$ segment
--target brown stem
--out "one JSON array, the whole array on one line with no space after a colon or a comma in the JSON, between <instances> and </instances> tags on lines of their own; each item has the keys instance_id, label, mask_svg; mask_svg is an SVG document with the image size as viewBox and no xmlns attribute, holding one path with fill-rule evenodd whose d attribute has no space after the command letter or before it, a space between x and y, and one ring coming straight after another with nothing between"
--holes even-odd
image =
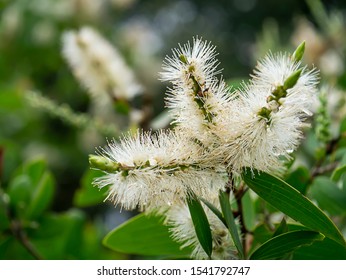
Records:
<instances>
[{"instance_id":1,"label":"brown stem","mask_svg":"<svg viewBox=\"0 0 346 280\"><path fill-rule=\"evenodd\" d=\"M247 236L248 230L246 229L244 217L243 212L242 198L248 189L246 187L245 189L245 184L242 183L239 188L234 193L238 209L238 215L240 224L240 228L242 236L242 243L244 250L244 256L246 259L247 251Z\"/></svg>"},{"instance_id":2,"label":"brown stem","mask_svg":"<svg viewBox=\"0 0 346 280\"><path fill-rule=\"evenodd\" d=\"M5 212L7 217L10 222L11 220L9 230L10 232L19 242L35 259L42 260L43 258L40 254L35 248L28 238L26 233L24 229L23 228L22 223L14 218L9 208L8 202L4 198L4 194L0 187L0 199L2 199L5 206Z\"/></svg>"},{"instance_id":3,"label":"brown stem","mask_svg":"<svg viewBox=\"0 0 346 280\"><path fill-rule=\"evenodd\" d=\"M11 223L10 228L13 235L22 245L34 258L38 260L42 260L43 259L42 257L29 240L25 232L22 227L21 223L19 221L15 220L14 219Z\"/></svg>"},{"instance_id":4,"label":"brown stem","mask_svg":"<svg viewBox=\"0 0 346 280\"><path fill-rule=\"evenodd\" d=\"M311 179L315 178L315 177L326 173L332 171L336 168L339 163L340 162L333 162L325 166L317 166L312 170Z\"/></svg>"},{"instance_id":5,"label":"brown stem","mask_svg":"<svg viewBox=\"0 0 346 280\"><path fill-rule=\"evenodd\" d=\"M142 128L145 130L149 130L150 128L150 122L152 118L153 110L153 98L151 94L146 93L144 94L143 95L143 103L142 107L143 117L139 125Z\"/></svg>"},{"instance_id":6,"label":"brown stem","mask_svg":"<svg viewBox=\"0 0 346 280\"><path fill-rule=\"evenodd\" d=\"M227 194L230 194L231 190L233 192L235 197L238 209L238 211L234 213L234 218L239 217L240 226L242 243L244 251L244 257L246 260L247 250L247 234L248 232L245 225L244 214L243 216L242 198L245 193L246 193L247 189L244 183L242 183L238 189L234 189L234 179L231 173L229 173L228 181L226 185L225 190Z\"/></svg>"}]
</instances>

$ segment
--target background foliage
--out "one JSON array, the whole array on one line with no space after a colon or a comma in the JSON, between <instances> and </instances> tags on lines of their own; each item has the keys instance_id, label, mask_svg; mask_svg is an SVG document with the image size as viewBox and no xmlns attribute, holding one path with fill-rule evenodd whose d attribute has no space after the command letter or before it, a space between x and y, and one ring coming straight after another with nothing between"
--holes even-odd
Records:
<instances>
[{"instance_id":1,"label":"background foliage","mask_svg":"<svg viewBox=\"0 0 346 280\"><path fill-rule=\"evenodd\" d=\"M168 1L130 0L59 0L0 0L0 259L94 259L187 257L188 249L182 251L168 238L168 230L159 219L139 215L114 231L109 231L137 213L120 212L109 203L103 203L106 191L93 188L90 181L100 173L89 169L87 155L94 152L95 146L104 145L106 138L117 137L121 131L129 129L128 116L118 115L115 123L100 123L120 128L115 132L93 129L89 122L100 117L91 110L91 101L85 91L74 78L61 54L61 32L87 25L95 27L120 50L145 89L144 95L135 99L132 105L136 110L149 106L151 111L142 127L148 128L165 119L163 95L166 86L157 80L163 58L179 42L190 40L196 34L216 44L224 70L223 75L236 87L242 79L246 80L257 59L269 50L292 50L301 40L306 40L305 61L320 68L322 89L312 128L306 131L306 139L290 164L284 180L315 203L333 221L345 237L346 231L346 127L345 92L346 88L345 53L345 5L342 1L269 1L249 0L215 1L193 0ZM257 195L256 184L244 196L242 202L245 224L249 235L247 247L252 258L346 259L345 248L336 241L333 235L300 221L306 228L292 221L295 216L280 209L280 205L270 204ZM296 244L288 251L284 248L273 256L268 254L269 249L290 240L299 240L304 230L305 242ZM88 117L84 125L73 119L81 114ZM51 101L50 106L42 106L41 95ZM311 229L322 232L326 238L317 233ZM284 219L282 212L289 216ZM277 239L267 240L277 235ZM121 245L116 240L123 240Z\"/></svg>"}]
</instances>

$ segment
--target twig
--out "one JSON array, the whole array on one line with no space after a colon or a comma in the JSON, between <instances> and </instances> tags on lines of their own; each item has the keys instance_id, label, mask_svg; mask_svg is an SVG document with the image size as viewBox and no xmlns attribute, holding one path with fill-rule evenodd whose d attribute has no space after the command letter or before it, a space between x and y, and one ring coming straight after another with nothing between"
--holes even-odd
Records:
<instances>
[{"instance_id":1,"label":"twig","mask_svg":"<svg viewBox=\"0 0 346 280\"><path fill-rule=\"evenodd\" d=\"M25 232L22 227L21 223L20 222L16 220L12 220L10 226L11 231L13 235L22 245L34 258L38 260L42 260L43 258L35 248L29 240Z\"/></svg>"},{"instance_id":2,"label":"twig","mask_svg":"<svg viewBox=\"0 0 346 280\"><path fill-rule=\"evenodd\" d=\"M317 176L324 174L333 170L338 166L339 162L333 162L325 166L317 166L313 168L311 175L311 180Z\"/></svg>"},{"instance_id":3,"label":"twig","mask_svg":"<svg viewBox=\"0 0 346 280\"><path fill-rule=\"evenodd\" d=\"M29 240L25 231L23 228L22 224L19 220L15 219L14 218L8 206L8 201L5 197L3 192L1 188L0 189L0 199L3 200L3 203L5 207L5 212L7 217L10 222L9 233L13 235L19 242L35 259L42 260L43 258L33 245Z\"/></svg>"},{"instance_id":4,"label":"twig","mask_svg":"<svg viewBox=\"0 0 346 280\"><path fill-rule=\"evenodd\" d=\"M243 212L242 198L248 189L246 188L244 183L242 183L239 188L234 193L238 209L237 217L238 216L239 217L240 227L242 238L242 243L244 250L244 255L246 259L247 249L247 236L248 230L246 229L244 217Z\"/></svg>"}]
</instances>

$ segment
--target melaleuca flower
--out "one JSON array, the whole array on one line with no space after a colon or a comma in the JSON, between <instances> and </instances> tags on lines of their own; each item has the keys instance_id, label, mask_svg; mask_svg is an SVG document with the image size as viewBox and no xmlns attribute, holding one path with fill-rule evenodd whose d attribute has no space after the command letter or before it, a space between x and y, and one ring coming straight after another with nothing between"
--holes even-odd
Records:
<instances>
[{"instance_id":1,"label":"melaleuca flower","mask_svg":"<svg viewBox=\"0 0 346 280\"><path fill-rule=\"evenodd\" d=\"M199 85L209 84L215 75L221 72L217 68L219 63L216 59L217 54L215 50L215 46L213 46L209 43L199 38L194 38L192 48L189 42L183 46L179 45L179 49L173 49L173 57L166 57L163 66L164 72L160 72L161 80L166 81L170 81L173 85L180 86L190 86L194 79Z\"/></svg>"},{"instance_id":2,"label":"melaleuca flower","mask_svg":"<svg viewBox=\"0 0 346 280\"><path fill-rule=\"evenodd\" d=\"M207 255L203 249L198 239L188 207L185 204L173 206L167 213L167 217L166 221L170 228L172 238L176 241L181 244L181 248L190 247L194 248L190 258L197 259L208 259ZM237 251L232 238L228 230L225 226L215 214L211 212L208 208L204 207L210 226L213 240L212 245L212 259L237 259Z\"/></svg>"},{"instance_id":3,"label":"melaleuca flower","mask_svg":"<svg viewBox=\"0 0 346 280\"><path fill-rule=\"evenodd\" d=\"M121 139L120 143L111 142L106 149L101 149L99 157L95 156L91 158L91 165L104 171L106 175L97 179L94 183L101 188L110 185L108 198L127 209L142 208L152 208L166 207L182 201L186 198L187 189L191 188L196 194L206 198L224 187L226 180L223 167L218 166L207 158L203 149L197 144L188 140L183 134L162 131L153 135L138 132L135 136L128 136Z\"/></svg>"},{"instance_id":4,"label":"melaleuca flower","mask_svg":"<svg viewBox=\"0 0 346 280\"><path fill-rule=\"evenodd\" d=\"M264 171L272 171L280 168L282 158L290 159L290 155L297 147L303 135L302 130L306 125L306 119L310 112L315 99L317 78L317 74L315 70L308 71L306 67L300 68L300 63L293 60L289 55L280 55L276 56L270 55L260 62L251 82L238 91L232 105L233 109L228 116L224 118L225 126L231 127L230 131L224 131L224 135L219 135L225 142L224 147L228 166L233 170L237 171L246 166Z\"/></svg>"},{"instance_id":5,"label":"melaleuca flower","mask_svg":"<svg viewBox=\"0 0 346 280\"><path fill-rule=\"evenodd\" d=\"M172 57L166 57L163 67L164 72L160 73L162 81L170 81L172 85L168 92L167 100L167 105L174 119L173 123L177 124L180 129L186 129L186 133L197 139L207 146L218 139L214 139L213 130L217 128L218 119L222 114L230 97L230 91L223 81L219 81L215 76L221 72L217 69L218 63L216 56L215 47L206 41L196 38L193 42L193 47L189 43L174 50Z\"/></svg>"},{"instance_id":6,"label":"melaleuca flower","mask_svg":"<svg viewBox=\"0 0 346 280\"><path fill-rule=\"evenodd\" d=\"M294 106L299 111L301 111L306 114L311 114L310 111L312 107L312 102L316 97L316 86L318 82L318 77L316 69L308 70L306 66L302 67L300 61L296 61L293 57L287 54L276 54L278 55L268 54L263 60L259 62L252 77L252 82L255 87L260 88L267 97L270 98L269 96L275 97L275 91L282 91L286 80L298 71L301 71L299 77L294 86L285 90L287 92L278 93L285 96L281 97L280 102L284 102L286 106Z\"/></svg>"},{"instance_id":7,"label":"melaleuca flower","mask_svg":"<svg viewBox=\"0 0 346 280\"><path fill-rule=\"evenodd\" d=\"M99 34L93 28L85 27L78 31L69 31L64 33L63 38L63 54L65 58L70 65L76 77L85 87L96 100L102 100L109 103L109 99L122 99L129 100L141 92L141 87L136 81L133 73L117 50Z\"/></svg>"}]
</instances>

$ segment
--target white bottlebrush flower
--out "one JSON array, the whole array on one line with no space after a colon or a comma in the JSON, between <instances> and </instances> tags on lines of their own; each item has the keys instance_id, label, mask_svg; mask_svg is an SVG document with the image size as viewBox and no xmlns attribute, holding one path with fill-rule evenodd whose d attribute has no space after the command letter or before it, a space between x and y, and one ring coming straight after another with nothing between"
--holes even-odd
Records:
<instances>
[{"instance_id":1,"label":"white bottlebrush flower","mask_svg":"<svg viewBox=\"0 0 346 280\"><path fill-rule=\"evenodd\" d=\"M166 217L167 224L171 226L170 230L173 239L182 244L181 248L190 247L194 248L190 257L194 259L209 259L198 240L193 223L188 207L184 204L172 206L167 213L167 219ZM228 230L225 226L215 214L205 207L204 209L210 225L213 240L212 247L212 259L237 259L237 251L232 238Z\"/></svg>"},{"instance_id":2,"label":"white bottlebrush flower","mask_svg":"<svg viewBox=\"0 0 346 280\"><path fill-rule=\"evenodd\" d=\"M163 66L164 71L160 73L161 80L172 82L172 88L170 88L166 99L168 107L174 120L173 123L177 124L181 129L185 129L186 133L200 140L204 145L208 145L215 141L212 130L217 129L218 121L224 112L230 98L230 90L226 85L223 80L219 81L216 77L221 71L217 69L219 63L216 57L215 47L206 41L203 41L199 38L195 38L192 46L188 43L178 49L173 50L173 56L165 59Z\"/></svg>"},{"instance_id":3,"label":"white bottlebrush flower","mask_svg":"<svg viewBox=\"0 0 346 280\"><path fill-rule=\"evenodd\" d=\"M141 92L141 86L136 82L134 74L126 64L124 60L117 50L98 33L93 28L85 27L78 31L68 31L63 34L63 54L70 65L76 77L88 90L95 99L99 99L109 101L110 98L115 99L124 99L129 100Z\"/></svg>"},{"instance_id":4,"label":"white bottlebrush flower","mask_svg":"<svg viewBox=\"0 0 346 280\"><path fill-rule=\"evenodd\" d=\"M287 90L287 96L280 101L284 102L289 106L294 106L304 113L309 114L313 103L312 102L316 97L316 86L318 82L318 73L316 69L308 70L306 66L302 68L300 61L295 61L292 57L287 54L268 54L263 60L259 61L252 77L252 82L256 88L260 88L261 91L268 96L271 95L272 91L279 86L282 86L289 77L298 70L301 69L302 72L296 84L291 88Z\"/></svg>"},{"instance_id":5,"label":"white bottlebrush flower","mask_svg":"<svg viewBox=\"0 0 346 280\"><path fill-rule=\"evenodd\" d=\"M101 188L110 185L110 189L108 198L114 201L115 204L120 204L127 209L142 208L152 208L166 207L184 200L186 195L187 189L190 188L198 195L208 198L224 187L225 183L224 169L212 162L207 158L200 146L188 140L184 135L170 131L164 132L162 131L154 135L139 132L134 137L130 136L123 138L120 143L111 142L107 148L101 150L101 155L115 167L105 175L96 180L95 184Z\"/></svg>"},{"instance_id":6,"label":"white bottlebrush flower","mask_svg":"<svg viewBox=\"0 0 346 280\"><path fill-rule=\"evenodd\" d=\"M305 121L310 112L315 99L317 78L317 71L300 68L299 62L295 62L287 55L269 56L259 63L251 82L238 91L237 97L233 101L233 109L224 120L224 126L232 129L224 131L218 136L226 143L221 149L225 149L226 161L231 169L238 172L243 167L250 167L265 171L271 171L280 168L280 159L284 158L289 159L291 154L297 147L302 137L302 128L306 125ZM282 87L299 69L303 69L296 83L284 89ZM279 88L279 93L274 92Z\"/></svg>"},{"instance_id":7,"label":"white bottlebrush flower","mask_svg":"<svg viewBox=\"0 0 346 280\"><path fill-rule=\"evenodd\" d=\"M179 45L179 49L173 49L173 57L166 56L163 66L164 71L160 73L161 80L166 81L170 81L174 85L188 86L191 84L190 77L192 74L199 85L209 84L215 75L219 74L221 72L217 68L219 64L218 60L216 58L217 54L214 47L210 42L204 41L200 38L194 38L192 48L189 42L183 46Z\"/></svg>"}]
</instances>

